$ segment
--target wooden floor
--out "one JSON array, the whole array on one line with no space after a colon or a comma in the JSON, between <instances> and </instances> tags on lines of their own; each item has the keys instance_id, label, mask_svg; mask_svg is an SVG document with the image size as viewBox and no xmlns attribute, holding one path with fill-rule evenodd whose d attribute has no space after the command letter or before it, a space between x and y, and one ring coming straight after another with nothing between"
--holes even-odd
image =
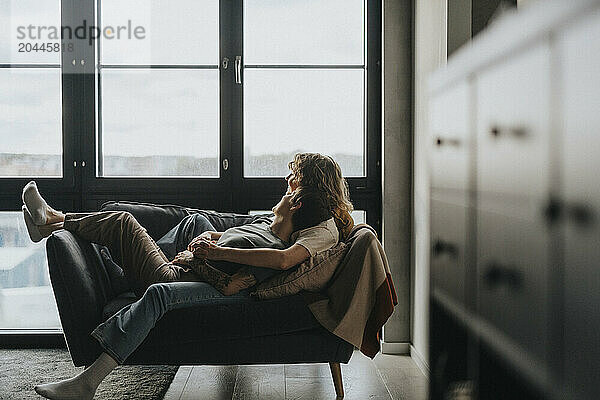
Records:
<instances>
[{"instance_id":1,"label":"wooden floor","mask_svg":"<svg viewBox=\"0 0 600 400\"><path fill-rule=\"evenodd\" d=\"M214 366L181 366L166 395L164 400L187 400L191 399L214 400L229 399L262 400L308 400L335 399L335 391L328 364L298 364L294 365ZM385 355L379 353L373 361L359 352L355 351L348 365L341 364L346 399L369 400L392 399L423 400L427 398L427 379L409 356Z\"/></svg>"}]
</instances>

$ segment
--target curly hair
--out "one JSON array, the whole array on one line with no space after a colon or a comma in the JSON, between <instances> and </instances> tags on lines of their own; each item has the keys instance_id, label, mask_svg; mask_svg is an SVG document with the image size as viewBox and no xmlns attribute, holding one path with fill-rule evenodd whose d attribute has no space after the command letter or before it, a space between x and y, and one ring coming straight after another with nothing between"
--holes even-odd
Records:
<instances>
[{"instance_id":1,"label":"curly hair","mask_svg":"<svg viewBox=\"0 0 600 400\"><path fill-rule=\"evenodd\" d=\"M300 189L304 187L314 189L323 195L326 207L331 211L342 237L345 238L354 225L354 222L350 214L353 210L353 206L350 200L348 184L342 175L341 169L338 163L328 156L315 153L299 153L294 156L293 161L289 162L288 167L293 173L298 183Z\"/></svg>"}]
</instances>

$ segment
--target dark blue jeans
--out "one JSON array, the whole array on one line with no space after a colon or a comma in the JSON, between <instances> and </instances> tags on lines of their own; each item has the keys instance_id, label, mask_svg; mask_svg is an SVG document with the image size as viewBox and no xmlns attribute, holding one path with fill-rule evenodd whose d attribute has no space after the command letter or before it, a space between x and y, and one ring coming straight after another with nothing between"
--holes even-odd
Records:
<instances>
[{"instance_id":1,"label":"dark blue jeans","mask_svg":"<svg viewBox=\"0 0 600 400\"><path fill-rule=\"evenodd\" d=\"M156 242L168 259L172 260L177 253L187 249L188 244L197 236L206 231L216 231L213 225L203 216L199 214L193 214L186 217ZM261 282L280 272L274 269L249 266L241 264L224 261L209 261L209 264L215 268L230 275L243 268L247 270L256 277L257 282Z\"/></svg>"},{"instance_id":2,"label":"dark blue jeans","mask_svg":"<svg viewBox=\"0 0 600 400\"><path fill-rule=\"evenodd\" d=\"M203 216L199 214L193 214L184 218L179 224L174 227L156 242L168 259L171 260L180 252L187 249L188 244L196 237L202 233L208 231L216 231L213 225Z\"/></svg>"},{"instance_id":3,"label":"dark blue jeans","mask_svg":"<svg viewBox=\"0 0 600 400\"><path fill-rule=\"evenodd\" d=\"M211 305L228 304L232 302L249 301L250 299L247 291L243 291L235 295L225 296L207 283L201 282L175 282L171 283L158 283L150 286L139 300L123 308L95 329L91 334L100 344L104 350L121 365L143 341L159 319L167 312L171 310L202 305Z\"/></svg>"}]
</instances>

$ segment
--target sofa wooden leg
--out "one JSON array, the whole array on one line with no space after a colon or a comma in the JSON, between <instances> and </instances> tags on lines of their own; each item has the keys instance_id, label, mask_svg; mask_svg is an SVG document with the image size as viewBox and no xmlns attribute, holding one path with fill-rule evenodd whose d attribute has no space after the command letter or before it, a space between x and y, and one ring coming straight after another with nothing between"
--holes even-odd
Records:
<instances>
[{"instance_id":1,"label":"sofa wooden leg","mask_svg":"<svg viewBox=\"0 0 600 400\"><path fill-rule=\"evenodd\" d=\"M329 363L332 376L336 393L337 399L341 399L344 397L344 393L342 377L340 363L334 362Z\"/></svg>"}]
</instances>

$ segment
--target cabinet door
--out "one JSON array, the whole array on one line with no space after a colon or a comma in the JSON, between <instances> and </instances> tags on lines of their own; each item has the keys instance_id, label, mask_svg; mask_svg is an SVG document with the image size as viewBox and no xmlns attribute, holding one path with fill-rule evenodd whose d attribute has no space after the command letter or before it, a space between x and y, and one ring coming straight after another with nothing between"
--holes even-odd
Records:
<instances>
[{"instance_id":1,"label":"cabinet door","mask_svg":"<svg viewBox=\"0 0 600 400\"><path fill-rule=\"evenodd\" d=\"M463 191L468 189L470 134L469 130L470 126L469 118L472 113L470 109L469 94L469 85L467 81L463 81L439 93L434 95L431 102L430 134L431 144L430 162L431 170L431 187L438 188Z\"/></svg>"},{"instance_id":2,"label":"cabinet door","mask_svg":"<svg viewBox=\"0 0 600 400\"><path fill-rule=\"evenodd\" d=\"M432 188L431 203L431 277L434 288L443 292L462 305L466 305L465 298L466 267L465 246L467 227L467 209L465 205L463 195L457 198L450 193L446 193Z\"/></svg>"},{"instance_id":3,"label":"cabinet door","mask_svg":"<svg viewBox=\"0 0 600 400\"><path fill-rule=\"evenodd\" d=\"M550 193L551 170L550 165L550 52L548 44L544 42L482 72L476 79L477 90L477 251L478 303L481 316L509 338L526 357L528 368L541 371L545 380L548 345L548 297L549 231L542 213Z\"/></svg>"},{"instance_id":4,"label":"cabinet door","mask_svg":"<svg viewBox=\"0 0 600 400\"><path fill-rule=\"evenodd\" d=\"M549 133L550 91L550 47L546 43L524 50L518 55L481 73L477 78L477 183L479 191L486 193L506 194L520 196L546 196L550 177L549 159L550 155Z\"/></svg>"},{"instance_id":5,"label":"cabinet door","mask_svg":"<svg viewBox=\"0 0 600 400\"><path fill-rule=\"evenodd\" d=\"M478 286L478 309L480 316L508 337L526 357L528 361L527 368L541 371L541 376L545 376L548 346L548 290L548 235L545 231L545 221L541 214L534 213L527 200L519 202L509 198L499 196L493 200L488 198L485 207L480 206L477 213L477 264Z\"/></svg>"},{"instance_id":6,"label":"cabinet door","mask_svg":"<svg viewBox=\"0 0 600 400\"><path fill-rule=\"evenodd\" d=\"M566 381L562 386L569 391L568 397L583 399L600 399L600 179L598 175L600 168L600 48L600 11L597 11L558 35L558 48L562 74L563 133L562 138L562 161L565 246L564 263L564 373Z\"/></svg>"}]
</instances>

